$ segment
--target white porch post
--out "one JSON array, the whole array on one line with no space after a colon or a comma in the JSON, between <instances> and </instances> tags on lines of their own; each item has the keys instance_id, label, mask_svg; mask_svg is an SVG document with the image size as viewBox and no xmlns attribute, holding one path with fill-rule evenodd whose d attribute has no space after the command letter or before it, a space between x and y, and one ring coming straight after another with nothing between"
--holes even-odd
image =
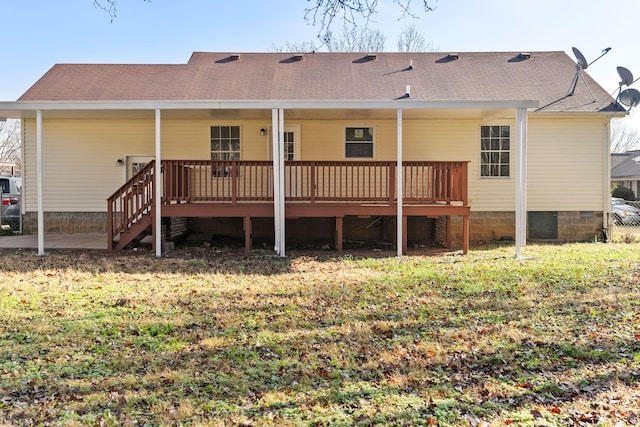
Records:
<instances>
[{"instance_id":1,"label":"white porch post","mask_svg":"<svg viewBox=\"0 0 640 427\"><path fill-rule=\"evenodd\" d=\"M516 252L515 257L521 258L521 247L526 246L527 205L526 207L527 191L527 134L528 114L526 108L517 108L516 113L516 149L517 153L516 170L516 211L515 215L516 225L516 234L515 238L516 248Z\"/></svg>"},{"instance_id":2,"label":"white porch post","mask_svg":"<svg viewBox=\"0 0 640 427\"><path fill-rule=\"evenodd\" d=\"M403 255L403 232L404 234L403 225L403 154L402 156L403 148L403 109L397 109L397 151L396 184L397 188L396 192L397 204L397 234L396 238L397 242L397 256L400 257Z\"/></svg>"},{"instance_id":3,"label":"white porch post","mask_svg":"<svg viewBox=\"0 0 640 427\"><path fill-rule=\"evenodd\" d=\"M161 258L162 254L161 217L161 202L162 194L161 163L161 113L160 109L155 109L155 177L154 189L155 225L153 233L155 241L155 253L157 258Z\"/></svg>"},{"instance_id":4,"label":"white porch post","mask_svg":"<svg viewBox=\"0 0 640 427\"><path fill-rule=\"evenodd\" d=\"M278 145L279 167L280 186L279 191L280 198L279 202L280 216L280 257L286 257L286 224L285 201L285 175L284 152L284 109L279 109L279 132Z\"/></svg>"},{"instance_id":5,"label":"white porch post","mask_svg":"<svg viewBox=\"0 0 640 427\"><path fill-rule=\"evenodd\" d=\"M275 250L278 254L280 250L280 219L279 199L280 181L279 174L280 170L279 165L278 143L279 137L279 121L278 119L279 113L278 109L273 108L272 111L272 149L273 171L273 193L274 215L274 252Z\"/></svg>"},{"instance_id":6,"label":"white porch post","mask_svg":"<svg viewBox=\"0 0 640 427\"><path fill-rule=\"evenodd\" d=\"M43 197L43 180L42 175L43 171L42 158L43 160L42 149L42 110L38 109L36 112L36 157L37 163L36 167L37 171L37 178L36 182L37 192L37 213L38 217L37 221L38 237L38 255L43 256L44 254L44 220Z\"/></svg>"}]
</instances>

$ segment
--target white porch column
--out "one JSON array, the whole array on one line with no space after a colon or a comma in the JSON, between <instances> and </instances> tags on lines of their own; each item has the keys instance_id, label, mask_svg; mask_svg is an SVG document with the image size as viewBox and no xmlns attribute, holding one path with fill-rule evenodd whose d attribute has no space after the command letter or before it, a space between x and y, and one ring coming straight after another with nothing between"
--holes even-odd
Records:
<instances>
[{"instance_id":1,"label":"white porch column","mask_svg":"<svg viewBox=\"0 0 640 427\"><path fill-rule=\"evenodd\" d=\"M279 109L279 131L278 146L279 164L280 172L279 170L280 181L279 183L280 187L279 191L280 195L279 206L280 204L280 257L286 257L286 224L285 201L285 175L284 152L284 109Z\"/></svg>"},{"instance_id":2,"label":"white porch column","mask_svg":"<svg viewBox=\"0 0 640 427\"><path fill-rule=\"evenodd\" d=\"M155 210L154 214L156 219L153 233L155 241L155 254L158 259L162 256L161 216L162 181L161 172L161 113L160 109L155 109L155 177L154 190Z\"/></svg>"},{"instance_id":3,"label":"white porch column","mask_svg":"<svg viewBox=\"0 0 640 427\"><path fill-rule=\"evenodd\" d=\"M280 250L280 217L279 200L280 180L279 173L280 173L278 148L279 144L279 110L274 108L272 111L272 150L273 172L273 193L274 215L274 249L278 254Z\"/></svg>"},{"instance_id":4,"label":"white porch column","mask_svg":"<svg viewBox=\"0 0 640 427\"><path fill-rule=\"evenodd\" d=\"M397 219L397 234L396 238L397 250L397 256L400 257L403 255L403 232L404 234L403 225L403 158L403 110L398 108L397 113L397 162L396 173Z\"/></svg>"},{"instance_id":5,"label":"white porch column","mask_svg":"<svg viewBox=\"0 0 640 427\"><path fill-rule=\"evenodd\" d=\"M516 170L516 211L515 215L516 227L515 239L516 247L516 252L515 257L521 258L521 247L526 246L527 205L526 207L527 195L527 136L528 114L526 108L518 108L516 111L516 149L517 153Z\"/></svg>"},{"instance_id":6,"label":"white porch column","mask_svg":"<svg viewBox=\"0 0 640 427\"><path fill-rule=\"evenodd\" d=\"M44 220L43 197L43 180L42 175L43 171L42 158L43 160L42 151L42 110L36 110L36 158L37 162L36 166L37 174L36 184L37 190L37 213L38 217L37 221L38 237L38 255L43 256L44 254Z\"/></svg>"}]
</instances>

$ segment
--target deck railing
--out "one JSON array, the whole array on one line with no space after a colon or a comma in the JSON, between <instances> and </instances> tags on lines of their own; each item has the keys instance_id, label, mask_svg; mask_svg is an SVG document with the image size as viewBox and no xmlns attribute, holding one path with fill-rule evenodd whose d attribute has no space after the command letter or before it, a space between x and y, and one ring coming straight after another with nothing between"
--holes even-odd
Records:
<instances>
[{"instance_id":1,"label":"deck railing","mask_svg":"<svg viewBox=\"0 0 640 427\"><path fill-rule=\"evenodd\" d=\"M347 203L396 203L396 173L397 163L393 161L286 161L285 166L285 200L289 202L310 203L330 202ZM163 204L202 202L237 204L251 202L267 202L273 200L273 163L269 161L202 161L166 160L162 162L164 190ZM468 204L467 185L467 161L449 162L410 161L403 163L403 199L404 203L425 204L440 202Z\"/></svg>"}]
</instances>

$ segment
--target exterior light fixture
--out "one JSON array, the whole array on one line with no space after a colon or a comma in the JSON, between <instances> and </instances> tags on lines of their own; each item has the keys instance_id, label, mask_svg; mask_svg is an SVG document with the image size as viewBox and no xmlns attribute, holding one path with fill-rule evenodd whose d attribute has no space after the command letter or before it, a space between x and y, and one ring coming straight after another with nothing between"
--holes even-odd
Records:
<instances>
[{"instance_id":1,"label":"exterior light fixture","mask_svg":"<svg viewBox=\"0 0 640 427\"><path fill-rule=\"evenodd\" d=\"M124 162L123 161L122 159L117 159L116 162L116 167L122 167Z\"/></svg>"},{"instance_id":2,"label":"exterior light fixture","mask_svg":"<svg viewBox=\"0 0 640 427\"><path fill-rule=\"evenodd\" d=\"M266 130L265 128L261 128L260 131L260 136L266 136Z\"/></svg>"}]
</instances>

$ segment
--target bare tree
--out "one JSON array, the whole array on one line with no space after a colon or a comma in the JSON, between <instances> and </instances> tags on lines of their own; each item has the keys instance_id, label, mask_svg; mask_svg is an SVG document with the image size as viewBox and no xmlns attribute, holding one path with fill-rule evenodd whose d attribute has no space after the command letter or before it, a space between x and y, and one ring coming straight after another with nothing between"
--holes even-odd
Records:
<instances>
[{"instance_id":1,"label":"bare tree","mask_svg":"<svg viewBox=\"0 0 640 427\"><path fill-rule=\"evenodd\" d=\"M309 41L305 42L294 43L287 41L284 46L273 46L272 49L275 52L305 53L309 53L314 52L318 50L313 41Z\"/></svg>"},{"instance_id":2,"label":"bare tree","mask_svg":"<svg viewBox=\"0 0 640 427\"><path fill-rule=\"evenodd\" d=\"M402 31L398 37L397 46L399 52L432 52L436 50L432 42L427 42L423 34L415 24L411 24Z\"/></svg>"},{"instance_id":3,"label":"bare tree","mask_svg":"<svg viewBox=\"0 0 640 427\"><path fill-rule=\"evenodd\" d=\"M0 175L8 175L21 170L21 160L22 156L21 152L22 144L20 120L8 120L0 123Z\"/></svg>"},{"instance_id":4,"label":"bare tree","mask_svg":"<svg viewBox=\"0 0 640 427\"><path fill-rule=\"evenodd\" d=\"M343 29L343 33L338 38L333 38L326 43L327 49L331 52L381 52L385 50L386 36L378 30L374 30L364 27L348 27L346 24Z\"/></svg>"},{"instance_id":5,"label":"bare tree","mask_svg":"<svg viewBox=\"0 0 640 427\"><path fill-rule=\"evenodd\" d=\"M319 25L319 31L318 36L322 39L324 43L328 43L333 37L331 31L331 26L336 18L342 18L344 22L353 26L358 26L362 24L366 27L373 17L377 12L378 0L306 0L314 4L305 9L305 19L313 25ZM412 8L412 0L393 0L393 2L399 6L401 13L401 18L408 16L416 16ZM433 11L434 7L429 4L434 4L434 0L421 0L422 6L425 12Z\"/></svg>"},{"instance_id":6,"label":"bare tree","mask_svg":"<svg viewBox=\"0 0 640 427\"><path fill-rule=\"evenodd\" d=\"M117 10L118 0L93 0L94 6L108 13L112 21L117 15ZM144 1L151 2L151 0L142 0Z\"/></svg>"},{"instance_id":7,"label":"bare tree","mask_svg":"<svg viewBox=\"0 0 640 427\"><path fill-rule=\"evenodd\" d=\"M634 128L627 122L623 120L612 120L610 130L610 152L615 153L621 153L636 149L640 149L640 132Z\"/></svg>"}]
</instances>

